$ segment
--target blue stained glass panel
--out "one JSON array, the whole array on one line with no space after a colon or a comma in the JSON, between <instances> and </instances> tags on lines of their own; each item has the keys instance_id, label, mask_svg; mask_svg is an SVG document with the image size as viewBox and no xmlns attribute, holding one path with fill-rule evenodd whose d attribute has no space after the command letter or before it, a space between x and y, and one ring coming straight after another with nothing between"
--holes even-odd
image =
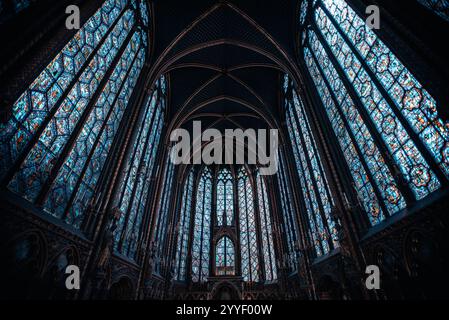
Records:
<instances>
[{"instance_id":1,"label":"blue stained glass panel","mask_svg":"<svg viewBox=\"0 0 449 320\"><path fill-rule=\"evenodd\" d=\"M331 92L319 70L318 66L315 62L311 52L307 47L304 51L307 65L314 81L318 92L324 105L334 131L352 174L355 188L357 190L359 200L363 205L365 210L372 225L376 225L385 219L385 217L380 206L373 187L362 163L360 157L340 114L337 107L334 102ZM375 178L382 177L376 171ZM341 94L341 91L336 91L335 94ZM385 178L393 179L387 175L386 174ZM381 168L383 172L389 172ZM384 161L378 163L381 165Z\"/></svg>"},{"instance_id":2,"label":"blue stained glass panel","mask_svg":"<svg viewBox=\"0 0 449 320\"><path fill-rule=\"evenodd\" d=\"M256 282L260 280L259 269L257 236L257 234L255 215L253 186L245 168L241 167L238 172L238 189L239 217L240 235L241 257L241 261L242 275L245 281L250 282Z\"/></svg>"},{"instance_id":3,"label":"blue stained glass panel","mask_svg":"<svg viewBox=\"0 0 449 320\"><path fill-rule=\"evenodd\" d=\"M418 200L422 199L439 188L440 183L409 135L404 125L395 114L393 108L398 107L415 129L420 132L424 130L437 132L433 125L420 128L415 127L425 124L421 120L426 121L422 112L428 107L428 103L433 104L430 100L414 99L403 95L395 97L396 106L389 105L355 53L351 49L339 30L333 23L322 7L318 7L315 12L315 20L330 49L344 71L348 79L352 84L371 119L379 132L407 182ZM420 85L390 51L365 24L343 0L327 0L323 2L330 11L334 18L341 19L340 24L348 37L355 45L364 60L368 62L382 84L388 92L396 91L395 87L400 90L410 88L409 94L418 97L415 93L420 92L425 94ZM377 55L379 50L384 54L388 54L388 60L393 59L394 63L389 66L386 59L380 59L376 66L381 70L374 70L373 60L377 60L383 55ZM427 142L435 142L438 137L440 147L443 142L439 133ZM401 72L406 79L399 88L401 80L400 75L395 72ZM388 73L383 71L384 68L390 68ZM427 105L418 105L421 100ZM406 110L416 110L413 114ZM356 39L365 39L360 42ZM429 149L434 150L429 144ZM442 122L439 127L443 128ZM409 85L413 84L414 89ZM370 51L372 47L375 51ZM431 107L435 112L435 108Z\"/></svg>"},{"instance_id":4,"label":"blue stained glass panel","mask_svg":"<svg viewBox=\"0 0 449 320\"><path fill-rule=\"evenodd\" d=\"M92 54L123 10L127 2L126 0L107 0L98 10L82 27L62 50L50 63L13 105L11 119L5 124L0 124L0 178L6 172L17 159L50 112L55 108L64 91L68 90L70 84Z\"/></svg>"},{"instance_id":5,"label":"blue stained glass panel","mask_svg":"<svg viewBox=\"0 0 449 320\"><path fill-rule=\"evenodd\" d=\"M286 237L286 243L288 250L286 263L291 270L297 270L297 258L295 248L297 236L299 236L297 225L295 219L296 211L293 204L293 197L291 191L291 186L285 162L284 154L280 151L279 156L279 164L277 176L281 199L283 222L281 226Z\"/></svg>"},{"instance_id":6,"label":"blue stained glass panel","mask_svg":"<svg viewBox=\"0 0 449 320\"><path fill-rule=\"evenodd\" d=\"M70 91L43 132L40 136L38 141L25 160L20 169L8 185L9 189L23 196L30 201L34 201L39 193L72 133L83 114L85 109L111 64L121 45L130 31L134 22L134 15L132 11L128 10L120 19L120 20L94 57L89 65L82 74L79 80L76 84ZM41 99L39 95L35 95L35 99Z\"/></svg>"},{"instance_id":7,"label":"blue stained glass panel","mask_svg":"<svg viewBox=\"0 0 449 320\"><path fill-rule=\"evenodd\" d=\"M273 233L273 229L271 219L271 214L266 184L263 177L257 172L257 184L257 189L259 209L260 219L261 232L262 244L262 252L264 260L265 272L265 280L270 281L275 281L277 278L277 271L275 255L274 250Z\"/></svg>"},{"instance_id":8,"label":"blue stained glass panel","mask_svg":"<svg viewBox=\"0 0 449 320\"><path fill-rule=\"evenodd\" d=\"M174 270L177 280L182 281L186 280L186 276L187 272L186 267L188 256L188 244L190 236L190 221L192 206L192 198L194 183L194 170L191 170L188 176L184 185L184 189L183 194L178 227L178 237L175 261L175 270Z\"/></svg>"},{"instance_id":9,"label":"blue stained glass panel","mask_svg":"<svg viewBox=\"0 0 449 320\"><path fill-rule=\"evenodd\" d=\"M231 172L225 168L220 170L218 177L216 196L217 196L216 206L217 218L217 222L218 226L226 225L230 226L234 224L234 213L233 192L234 194L233 178Z\"/></svg>"},{"instance_id":10,"label":"blue stained glass panel","mask_svg":"<svg viewBox=\"0 0 449 320\"><path fill-rule=\"evenodd\" d=\"M210 238L211 217L212 203L212 175L210 169L206 166L203 170L197 189L196 198L196 204L194 222L193 240L192 247L192 265L191 269L193 282L206 282L209 275Z\"/></svg>"},{"instance_id":11,"label":"blue stained glass panel","mask_svg":"<svg viewBox=\"0 0 449 320\"><path fill-rule=\"evenodd\" d=\"M223 275L235 275L235 260L234 245L232 241L229 237L225 236L218 240L216 247L216 275L222 276Z\"/></svg>"},{"instance_id":12,"label":"blue stained glass panel","mask_svg":"<svg viewBox=\"0 0 449 320\"><path fill-rule=\"evenodd\" d=\"M449 21L449 1L447 0L418 0L419 4L420 3L437 14L441 17L448 21Z\"/></svg>"},{"instance_id":13,"label":"blue stained glass panel","mask_svg":"<svg viewBox=\"0 0 449 320\"><path fill-rule=\"evenodd\" d=\"M137 76L136 72L131 73L134 57L137 57L137 50L139 49L140 37L138 33L136 33L123 54L96 103L85 124L82 131L78 137L74 147L69 154L64 164L67 168L59 173L51 189L50 194L45 207L56 216L60 216L66 208L70 197L76 186L70 184L71 176L77 176L72 180L77 182L88 159L90 153L93 149L98 148L98 139L102 134L108 121L113 114L112 109L118 105L111 106L111 103L118 99L120 94L125 92L118 92L123 83L124 89L134 86ZM142 68L144 54L141 50L140 57L137 61L139 70ZM125 79L128 69L131 75ZM132 83L130 87L128 82L125 87L125 80ZM60 188L62 193L53 191ZM101 172L101 167L96 169Z\"/></svg>"}]
</instances>

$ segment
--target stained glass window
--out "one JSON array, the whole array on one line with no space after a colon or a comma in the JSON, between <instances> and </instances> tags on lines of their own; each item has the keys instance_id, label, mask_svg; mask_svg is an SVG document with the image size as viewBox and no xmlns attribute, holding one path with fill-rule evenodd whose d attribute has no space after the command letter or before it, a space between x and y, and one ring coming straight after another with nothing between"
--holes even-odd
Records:
<instances>
[{"instance_id":1,"label":"stained glass window","mask_svg":"<svg viewBox=\"0 0 449 320\"><path fill-rule=\"evenodd\" d=\"M148 27L149 25L149 14L147 5L146 0L141 0L139 6L140 4L140 15L143 21L144 26Z\"/></svg>"},{"instance_id":2,"label":"stained glass window","mask_svg":"<svg viewBox=\"0 0 449 320\"><path fill-rule=\"evenodd\" d=\"M22 164L20 169L9 184L9 188L31 201L35 201L48 178L57 160L61 155L64 149L83 114L90 114L91 110L89 102L99 87L120 47L129 33L134 22L134 12L128 9L121 18L91 61L85 69L76 83L56 109L54 115L40 134L37 142ZM45 108L45 95L33 90L31 94L31 103L36 109ZM52 103L61 93L57 81L47 94ZM119 42L118 46L113 45L114 36ZM22 105L21 109L25 111L28 106ZM47 82L39 82L42 86Z\"/></svg>"},{"instance_id":3,"label":"stained glass window","mask_svg":"<svg viewBox=\"0 0 449 320\"><path fill-rule=\"evenodd\" d=\"M292 143L294 156L295 160L309 222L313 242L318 256L326 254L331 250L338 246L338 239L334 221L331 216L331 212L334 206L333 201L322 165L315 140L312 134L311 128L302 102L297 93L292 87L292 83L286 74L284 83L287 83L290 89L286 95L284 102L286 111L287 126Z\"/></svg>"},{"instance_id":4,"label":"stained glass window","mask_svg":"<svg viewBox=\"0 0 449 320\"><path fill-rule=\"evenodd\" d=\"M448 179L448 162L449 136L448 126L438 117L437 103L426 90L395 55L344 0L323 0L317 2L309 28L304 35L308 37L304 49L305 60L316 87L353 177L355 187L372 225L376 225L388 216L397 213L407 206L403 193L411 194L416 200L421 200L440 188L442 179ZM394 173L396 167L407 185L402 185Z\"/></svg>"},{"instance_id":5,"label":"stained glass window","mask_svg":"<svg viewBox=\"0 0 449 320\"><path fill-rule=\"evenodd\" d=\"M160 272L161 263L165 257L164 249L166 248L165 244L167 237L169 221L169 211L173 202L171 197L172 193L173 182L174 178L175 166L168 156L167 161L165 167L164 180L161 191L161 197L159 198L158 209L157 217L155 226L156 230L155 240L156 244L156 256L158 259L159 263L156 264L155 268L155 272Z\"/></svg>"},{"instance_id":6,"label":"stained glass window","mask_svg":"<svg viewBox=\"0 0 449 320\"><path fill-rule=\"evenodd\" d=\"M0 175L3 184L7 185L9 189L31 202L42 205L45 211L79 229L88 205L92 198L105 162L125 110L146 58L147 34L136 21L138 7L128 6L129 0L107 0L31 84L12 106L12 115L6 124L0 124Z\"/></svg>"},{"instance_id":7,"label":"stained glass window","mask_svg":"<svg viewBox=\"0 0 449 320\"><path fill-rule=\"evenodd\" d=\"M119 219L115 233L116 240L115 244L118 251L125 255L132 256L135 252L137 240L136 238L142 221L150 187L151 178L154 173L154 166L164 120L165 104L165 97L161 92L162 83L166 80L162 76L156 83L152 93L148 95L144 104L143 115L139 123L138 130L129 156L126 163L123 176L124 178L119 194L119 207L122 214Z\"/></svg>"},{"instance_id":8,"label":"stained glass window","mask_svg":"<svg viewBox=\"0 0 449 320\"><path fill-rule=\"evenodd\" d=\"M209 275L210 239L212 200L212 175L211 171L207 166L203 170L198 186L196 196L196 203L194 223L193 240L191 257L192 261L192 282L206 282Z\"/></svg>"},{"instance_id":9,"label":"stained glass window","mask_svg":"<svg viewBox=\"0 0 449 320\"><path fill-rule=\"evenodd\" d=\"M259 263L258 259L259 255L258 248L254 198L253 186L245 168L241 167L238 172L239 223L240 229L241 262L242 274L245 281L255 282L259 281L260 277Z\"/></svg>"},{"instance_id":10,"label":"stained glass window","mask_svg":"<svg viewBox=\"0 0 449 320\"><path fill-rule=\"evenodd\" d=\"M179 218L178 231L178 237L176 253L175 264L175 271L176 279L180 281L186 280L186 272L187 274L186 266L188 255L188 246L190 231L190 222L192 206L192 198L194 179L194 172L193 168L190 172L184 185L184 190L183 192L181 209Z\"/></svg>"},{"instance_id":11,"label":"stained glass window","mask_svg":"<svg viewBox=\"0 0 449 320\"><path fill-rule=\"evenodd\" d=\"M94 188L99 177L99 171L106 159L106 155L110 148L116 131L138 75L143 65L144 48L140 48L140 60L137 52L132 52L139 47L132 40L128 45L127 50L111 76L106 86L85 123L84 127L56 178L45 206L47 210L59 216L68 210L67 220L73 224L81 217L94 192ZM132 66L133 58L129 56L134 54L136 64ZM136 33L135 41L140 41L140 37ZM125 81L125 75L129 70L129 74ZM84 177L79 178L84 172ZM114 104L109 103L111 100ZM73 193L77 190L77 194Z\"/></svg>"},{"instance_id":12,"label":"stained glass window","mask_svg":"<svg viewBox=\"0 0 449 320\"><path fill-rule=\"evenodd\" d=\"M267 188L264 178L257 172L257 189L259 209L260 219L261 232L262 244L262 252L264 261L265 271L265 279L268 281L273 281L277 279L277 272L275 256L274 250L273 235L273 230L272 226L271 217Z\"/></svg>"},{"instance_id":13,"label":"stained glass window","mask_svg":"<svg viewBox=\"0 0 449 320\"><path fill-rule=\"evenodd\" d=\"M220 170L218 175L216 197L216 211L217 225L220 226L224 225L229 226L233 225L234 219L234 213L233 192L234 194L233 178L231 173L228 168L224 168Z\"/></svg>"},{"instance_id":14,"label":"stained glass window","mask_svg":"<svg viewBox=\"0 0 449 320\"><path fill-rule=\"evenodd\" d=\"M235 258L234 245L232 241L229 237L225 236L218 240L216 247L216 275L235 275Z\"/></svg>"},{"instance_id":15,"label":"stained glass window","mask_svg":"<svg viewBox=\"0 0 449 320\"><path fill-rule=\"evenodd\" d=\"M297 242L298 230L297 223L295 218L296 212L293 202L293 197L291 191L291 184L288 173L283 152L279 152L279 160L277 177L281 201L283 220L281 227L285 236L287 250L287 261L285 261L292 271L297 269L297 258L295 248Z\"/></svg>"},{"instance_id":16,"label":"stained glass window","mask_svg":"<svg viewBox=\"0 0 449 320\"><path fill-rule=\"evenodd\" d=\"M418 2L425 6L429 9L433 11L440 16L445 19L449 21L449 1L447 0L418 0Z\"/></svg>"}]
</instances>

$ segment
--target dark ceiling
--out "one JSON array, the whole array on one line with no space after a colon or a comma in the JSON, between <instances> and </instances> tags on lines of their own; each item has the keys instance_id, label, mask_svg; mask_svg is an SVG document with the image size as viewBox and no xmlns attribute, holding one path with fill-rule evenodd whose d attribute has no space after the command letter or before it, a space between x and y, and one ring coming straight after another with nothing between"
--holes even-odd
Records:
<instances>
[{"instance_id":1,"label":"dark ceiling","mask_svg":"<svg viewBox=\"0 0 449 320\"><path fill-rule=\"evenodd\" d=\"M164 72L168 75L170 86L170 106L168 122L173 126L191 128L191 121L201 119L204 126L211 126L219 129L235 127L248 128L278 127L280 81L284 71L291 71L294 58L294 44L297 1L293 0L261 1L221 1L201 0L187 1L161 0L154 1L153 12L154 22L153 57L151 73L155 76Z\"/></svg>"}]
</instances>

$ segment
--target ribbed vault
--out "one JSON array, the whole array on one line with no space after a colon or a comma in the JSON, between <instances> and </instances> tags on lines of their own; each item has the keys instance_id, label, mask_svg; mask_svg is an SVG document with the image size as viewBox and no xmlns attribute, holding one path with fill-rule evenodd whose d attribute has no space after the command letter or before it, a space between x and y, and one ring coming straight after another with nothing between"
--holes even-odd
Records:
<instances>
[{"instance_id":1,"label":"ribbed vault","mask_svg":"<svg viewBox=\"0 0 449 320\"><path fill-rule=\"evenodd\" d=\"M294 29L292 30L295 8L295 2L286 0L274 3L262 1L247 1L243 3L236 1L196 1L192 3L181 3L173 1L154 2L154 31L153 66L147 80L147 87L161 74L166 74L169 81L170 105L168 112L168 132L179 127L190 129L194 120L201 120L204 128L212 127L221 130L229 128L276 128L280 127L279 88L283 72L288 72L296 78L296 66L293 62ZM278 20L281 15L286 24L272 23L271 19Z\"/></svg>"}]
</instances>

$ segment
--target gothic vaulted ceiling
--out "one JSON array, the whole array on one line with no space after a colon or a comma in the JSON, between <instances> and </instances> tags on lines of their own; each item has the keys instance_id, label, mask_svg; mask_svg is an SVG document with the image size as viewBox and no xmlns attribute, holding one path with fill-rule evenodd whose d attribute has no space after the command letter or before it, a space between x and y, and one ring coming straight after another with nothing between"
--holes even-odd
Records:
<instances>
[{"instance_id":1,"label":"gothic vaulted ceiling","mask_svg":"<svg viewBox=\"0 0 449 320\"><path fill-rule=\"evenodd\" d=\"M192 120L201 120L203 127L226 128L238 127L243 128L262 128L278 126L279 87L283 71L292 72L293 67L295 26L294 22L297 2L289 0L271 1L216 1L206 0L184 1L164 0L154 2L153 13L154 20L153 59L154 66L149 77L154 79L158 74L164 73L168 75L170 86L170 101L169 120L172 127L191 127Z\"/></svg>"}]
</instances>

